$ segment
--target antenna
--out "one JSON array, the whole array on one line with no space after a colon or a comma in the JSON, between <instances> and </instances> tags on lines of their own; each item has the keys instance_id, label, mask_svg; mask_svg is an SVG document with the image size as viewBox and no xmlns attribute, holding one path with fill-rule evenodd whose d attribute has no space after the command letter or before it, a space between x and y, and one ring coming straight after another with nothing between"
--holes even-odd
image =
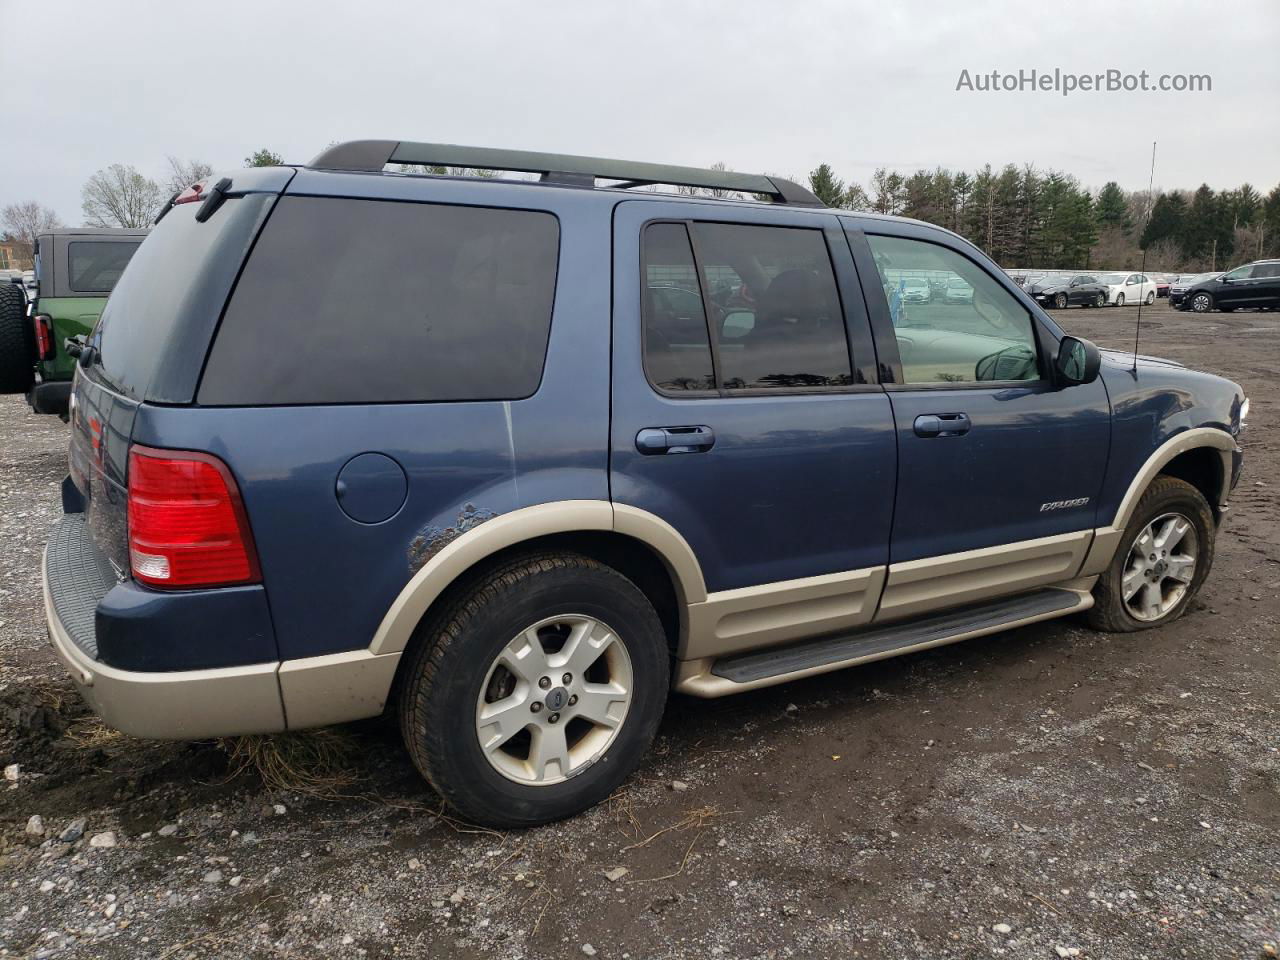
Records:
<instances>
[{"instance_id":1,"label":"antenna","mask_svg":"<svg viewBox=\"0 0 1280 960\"><path fill-rule=\"evenodd\" d=\"M1144 229L1149 224L1154 208L1153 186L1156 149L1156 142L1153 141L1148 193L1148 207ZM1145 296L1139 296L1138 310L1135 328L1135 336L1132 374L1136 379L1141 319ZM1147 249L1144 245L1140 271L1142 276L1146 277L1146 265Z\"/></svg>"}]
</instances>

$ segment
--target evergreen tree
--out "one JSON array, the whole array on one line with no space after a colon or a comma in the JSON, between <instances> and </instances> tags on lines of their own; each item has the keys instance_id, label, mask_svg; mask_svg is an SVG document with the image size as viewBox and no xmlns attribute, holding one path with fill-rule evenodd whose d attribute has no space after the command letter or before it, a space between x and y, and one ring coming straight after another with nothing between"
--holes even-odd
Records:
<instances>
[{"instance_id":1,"label":"evergreen tree","mask_svg":"<svg viewBox=\"0 0 1280 960\"><path fill-rule=\"evenodd\" d=\"M1176 193L1167 194L1162 192L1157 199L1140 240L1140 246L1146 248L1159 241L1170 238L1177 240L1181 243L1186 212L1186 206L1182 196Z\"/></svg>"},{"instance_id":2,"label":"evergreen tree","mask_svg":"<svg viewBox=\"0 0 1280 960\"><path fill-rule=\"evenodd\" d=\"M1104 227L1118 227L1127 232L1132 226L1128 211L1128 206L1124 192L1116 181L1109 181L1099 192L1095 205L1098 226Z\"/></svg>"},{"instance_id":3,"label":"evergreen tree","mask_svg":"<svg viewBox=\"0 0 1280 960\"><path fill-rule=\"evenodd\" d=\"M846 191L843 181L836 177L831 167L827 163L822 163L809 174L809 181L810 189L825 206L833 208L838 208L843 206L846 195Z\"/></svg>"}]
</instances>

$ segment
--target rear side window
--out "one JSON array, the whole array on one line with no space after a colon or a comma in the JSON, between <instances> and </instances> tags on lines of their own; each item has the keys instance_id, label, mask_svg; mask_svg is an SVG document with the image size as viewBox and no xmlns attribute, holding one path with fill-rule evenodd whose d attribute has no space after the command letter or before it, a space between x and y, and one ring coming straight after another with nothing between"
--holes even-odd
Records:
<instances>
[{"instance_id":1,"label":"rear side window","mask_svg":"<svg viewBox=\"0 0 1280 960\"><path fill-rule=\"evenodd\" d=\"M646 370L651 383L662 392L676 394L772 390L796 391L847 387L853 383L843 312L824 236L819 230L751 225L697 223L652 223L644 232L644 336Z\"/></svg>"},{"instance_id":2,"label":"rear side window","mask_svg":"<svg viewBox=\"0 0 1280 960\"><path fill-rule=\"evenodd\" d=\"M250 256L220 325L199 390L199 402L210 405L257 405L518 399L534 394L541 379L553 305L559 237L558 220L545 212L316 197L283 197L278 204Z\"/></svg>"},{"instance_id":3,"label":"rear side window","mask_svg":"<svg viewBox=\"0 0 1280 960\"><path fill-rule=\"evenodd\" d=\"M73 241L68 244L68 287L75 293L105 294L111 292L141 242L113 241Z\"/></svg>"}]
</instances>

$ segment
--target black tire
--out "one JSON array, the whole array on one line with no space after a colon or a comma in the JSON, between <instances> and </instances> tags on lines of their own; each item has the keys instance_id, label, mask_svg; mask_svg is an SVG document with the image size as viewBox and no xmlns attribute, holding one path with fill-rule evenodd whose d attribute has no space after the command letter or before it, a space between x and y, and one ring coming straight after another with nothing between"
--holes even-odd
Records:
<instances>
[{"instance_id":1,"label":"black tire","mask_svg":"<svg viewBox=\"0 0 1280 960\"><path fill-rule=\"evenodd\" d=\"M1216 527L1209 504L1199 490L1183 480L1163 475L1155 479L1139 501L1110 565L1099 579L1093 590L1095 605L1087 612L1087 622L1095 629L1107 632L1132 632L1164 625L1180 617L1199 590L1211 568L1214 557ZM1197 536L1196 566L1191 582L1179 602L1157 620L1140 620L1131 614L1122 594L1121 583L1132 546L1139 535L1153 519L1170 512L1177 512L1192 522Z\"/></svg>"},{"instance_id":2,"label":"black tire","mask_svg":"<svg viewBox=\"0 0 1280 960\"><path fill-rule=\"evenodd\" d=\"M1154 303L1156 298L1155 292L1149 292L1145 300L1145 305L1150 305Z\"/></svg>"},{"instance_id":3,"label":"black tire","mask_svg":"<svg viewBox=\"0 0 1280 960\"><path fill-rule=\"evenodd\" d=\"M573 815L607 798L636 767L652 742L665 706L669 680L669 655L665 633L650 602L634 583L615 570L585 556L569 553L546 553L514 559L467 586L418 628L402 679L398 704L402 735L415 766L452 809L471 822L499 828L529 827ZM525 629L548 617L581 614L608 623L625 645L633 673L633 694L624 720L604 752L579 773L557 783L541 785L515 782L496 770L482 751L476 725L477 701L499 652Z\"/></svg>"},{"instance_id":4,"label":"black tire","mask_svg":"<svg viewBox=\"0 0 1280 960\"><path fill-rule=\"evenodd\" d=\"M1214 309L1214 303L1213 296L1206 291L1200 291L1189 298L1189 309L1193 312L1201 313L1210 312Z\"/></svg>"},{"instance_id":5,"label":"black tire","mask_svg":"<svg viewBox=\"0 0 1280 960\"><path fill-rule=\"evenodd\" d=\"M12 282L0 282L0 394L24 393L34 384L34 368L36 357L34 330L26 313L26 303L24 293Z\"/></svg>"},{"instance_id":6,"label":"black tire","mask_svg":"<svg viewBox=\"0 0 1280 960\"><path fill-rule=\"evenodd\" d=\"M1064 293L1058 293L1054 299L1054 306L1058 309L1065 309L1069 303L1067 295Z\"/></svg>"},{"instance_id":7,"label":"black tire","mask_svg":"<svg viewBox=\"0 0 1280 960\"><path fill-rule=\"evenodd\" d=\"M1101 292L1097 294L1096 306L1103 309L1107 304L1107 294Z\"/></svg>"},{"instance_id":8,"label":"black tire","mask_svg":"<svg viewBox=\"0 0 1280 960\"><path fill-rule=\"evenodd\" d=\"M1116 297L1115 305L1118 307L1123 307L1125 303L1125 295L1122 293L1118 293Z\"/></svg>"}]
</instances>

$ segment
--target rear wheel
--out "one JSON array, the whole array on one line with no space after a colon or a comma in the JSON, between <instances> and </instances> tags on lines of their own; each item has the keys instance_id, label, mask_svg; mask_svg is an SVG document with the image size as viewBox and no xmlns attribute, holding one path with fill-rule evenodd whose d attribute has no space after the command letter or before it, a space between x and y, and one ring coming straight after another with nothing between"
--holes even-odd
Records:
<instances>
[{"instance_id":1,"label":"rear wheel","mask_svg":"<svg viewBox=\"0 0 1280 960\"><path fill-rule=\"evenodd\" d=\"M491 573L422 625L404 677L399 709L402 733L415 765L452 808L471 821L497 827L527 827L572 815L608 797L639 762L651 742L665 706L669 671L666 638L656 613L642 592L619 572L581 555L556 553L521 558Z\"/></svg>"},{"instance_id":2,"label":"rear wheel","mask_svg":"<svg viewBox=\"0 0 1280 960\"><path fill-rule=\"evenodd\" d=\"M1125 295L1122 293L1118 293L1116 297L1115 305L1119 307L1123 307L1125 303Z\"/></svg>"},{"instance_id":3,"label":"rear wheel","mask_svg":"<svg viewBox=\"0 0 1280 960\"><path fill-rule=\"evenodd\" d=\"M34 330L26 313L26 302L22 291L12 282L0 282L0 394L24 393L34 384L35 347Z\"/></svg>"},{"instance_id":4,"label":"rear wheel","mask_svg":"<svg viewBox=\"0 0 1280 960\"><path fill-rule=\"evenodd\" d=\"M1095 605L1087 614L1091 627L1110 632L1130 632L1158 626L1180 616L1202 585L1213 562L1215 526L1209 505L1197 488L1177 478L1160 476L1152 483L1137 506L1112 563L1094 588Z\"/></svg>"},{"instance_id":5,"label":"rear wheel","mask_svg":"<svg viewBox=\"0 0 1280 960\"><path fill-rule=\"evenodd\" d=\"M1155 292L1149 292L1145 300L1145 305L1149 305L1153 304L1156 298Z\"/></svg>"}]
</instances>

